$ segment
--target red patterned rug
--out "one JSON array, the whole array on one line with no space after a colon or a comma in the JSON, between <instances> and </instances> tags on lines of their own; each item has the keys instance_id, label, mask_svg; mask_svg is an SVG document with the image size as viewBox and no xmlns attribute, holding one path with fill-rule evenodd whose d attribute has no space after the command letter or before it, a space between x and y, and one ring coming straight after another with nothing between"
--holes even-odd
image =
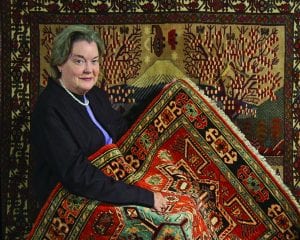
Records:
<instances>
[{"instance_id":1,"label":"red patterned rug","mask_svg":"<svg viewBox=\"0 0 300 240\"><path fill-rule=\"evenodd\" d=\"M280 179L275 175L265 160L248 142L224 113L220 110L189 80L177 80L166 86L163 90L151 103L124 137L115 145L106 146L90 157L91 162L108 175L121 180L157 191L162 191L169 200L168 208L165 214L159 214L152 209L136 206L125 206L119 207L90 200L70 194L59 185L55 189L40 213L28 238L30 239L190 239L299 239L300 223L300 208Z\"/></svg>"}]
</instances>

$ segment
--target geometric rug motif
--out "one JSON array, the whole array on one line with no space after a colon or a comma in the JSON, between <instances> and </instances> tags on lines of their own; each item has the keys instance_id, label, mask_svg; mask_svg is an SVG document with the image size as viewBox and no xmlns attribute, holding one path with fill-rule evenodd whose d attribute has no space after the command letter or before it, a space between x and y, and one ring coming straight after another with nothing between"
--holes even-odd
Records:
<instances>
[{"instance_id":1,"label":"geometric rug motif","mask_svg":"<svg viewBox=\"0 0 300 240\"><path fill-rule=\"evenodd\" d=\"M105 146L89 157L93 164L108 176L156 191L162 191L169 203L165 214L160 214L150 208L135 206L116 206L86 199L69 193L59 184L53 191L41 211L30 234L28 239L146 239L299 239L300 221L300 207L290 192L264 159L240 133L227 116L199 90L191 80L176 80L166 86L158 96L154 99L127 133L115 144Z\"/></svg>"}]
</instances>

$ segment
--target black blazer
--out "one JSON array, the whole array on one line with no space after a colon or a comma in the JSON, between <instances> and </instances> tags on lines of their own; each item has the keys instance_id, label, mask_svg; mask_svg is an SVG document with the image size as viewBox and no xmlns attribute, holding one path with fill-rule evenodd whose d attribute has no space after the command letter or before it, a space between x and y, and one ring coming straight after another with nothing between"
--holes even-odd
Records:
<instances>
[{"instance_id":1,"label":"black blazer","mask_svg":"<svg viewBox=\"0 0 300 240\"><path fill-rule=\"evenodd\" d=\"M88 161L87 157L104 145L104 137L102 133L94 124L87 113L86 108L77 102L59 85L54 80L50 80L47 86L39 97L32 116L31 129L31 142L34 164L34 176L33 183L37 198L40 203L44 202L46 198L55 185L59 182L70 192L85 197L109 203L118 204L133 204L153 207L154 201L153 192L136 186L126 184L121 181L115 181L111 178L105 175ZM90 105L98 122L104 127L113 139L113 141L117 141L125 132L128 128L127 123L122 117L120 113L116 111L112 108L107 96L104 91L95 86L86 95L90 102ZM82 96L75 95L82 100Z\"/></svg>"}]
</instances>

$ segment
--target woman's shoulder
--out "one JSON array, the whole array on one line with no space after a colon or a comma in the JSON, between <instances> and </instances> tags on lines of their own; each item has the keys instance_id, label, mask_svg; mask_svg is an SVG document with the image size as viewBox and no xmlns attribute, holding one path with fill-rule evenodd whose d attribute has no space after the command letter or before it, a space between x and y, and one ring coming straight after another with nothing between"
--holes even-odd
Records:
<instances>
[{"instance_id":1,"label":"woman's shoulder","mask_svg":"<svg viewBox=\"0 0 300 240\"><path fill-rule=\"evenodd\" d=\"M62 88L55 82L53 80L49 80L47 85L43 91L40 94L37 99L37 101L35 105L35 110L44 111L50 108L60 108L60 106L64 105L65 99L65 95Z\"/></svg>"}]
</instances>

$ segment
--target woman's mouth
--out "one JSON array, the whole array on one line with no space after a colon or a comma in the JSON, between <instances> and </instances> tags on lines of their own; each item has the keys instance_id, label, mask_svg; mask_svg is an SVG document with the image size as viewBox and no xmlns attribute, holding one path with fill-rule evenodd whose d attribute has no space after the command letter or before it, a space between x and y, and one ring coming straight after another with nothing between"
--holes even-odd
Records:
<instances>
[{"instance_id":1,"label":"woman's mouth","mask_svg":"<svg viewBox=\"0 0 300 240\"><path fill-rule=\"evenodd\" d=\"M80 80L85 81L92 81L93 79L93 77L88 77L90 78L84 77L86 78L80 78Z\"/></svg>"}]
</instances>

